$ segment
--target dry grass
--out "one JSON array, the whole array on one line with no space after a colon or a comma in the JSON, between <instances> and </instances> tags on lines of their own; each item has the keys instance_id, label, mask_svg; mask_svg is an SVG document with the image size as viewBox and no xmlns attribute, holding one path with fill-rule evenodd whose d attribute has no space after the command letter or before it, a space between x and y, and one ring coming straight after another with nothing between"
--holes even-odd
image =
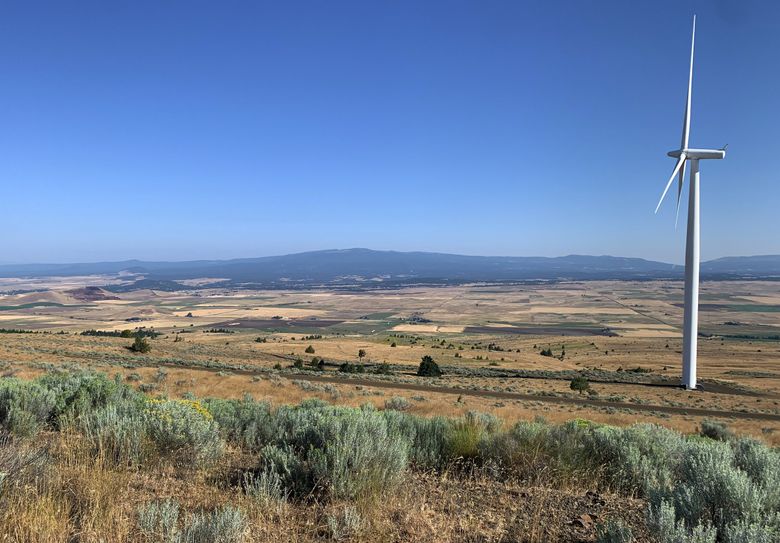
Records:
<instances>
[{"instance_id":1,"label":"dry grass","mask_svg":"<svg viewBox=\"0 0 780 543\"><path fill-rule=\"evenodd\" d=\"M310 542L332 537L334 524L342 530L340 539L359 542L380 541L407 541L428 542L521 540L530 542L561 541L592 537L594 529L574 531L568 523L586 509L594 514L619 514L632 520L638 534L644 533L643 502L605 495L605 505L591 504L584 488L555 489L543 486L529 487L509 481L502 484L482 475L408 473L408 483L378 498L354 502L293 502L267 507L253 501L229 482L229 467L223 466L207 471L174 470L164 465L138 471L112 468L85 455L74 436L48 436L52 442L52 460L47 473L37 484L25 485L5 496L0 516L0 541L38 543L76 541L145 542L136 525L136 511L139 506L153 500L172 498L178 500L186 511L211 510L228 503L245 511L249 520L244 542ZM351 528L342 524L345 513L359 520ZM225 464L244 462L235 450Z\"/></svg>"}]
</instances>

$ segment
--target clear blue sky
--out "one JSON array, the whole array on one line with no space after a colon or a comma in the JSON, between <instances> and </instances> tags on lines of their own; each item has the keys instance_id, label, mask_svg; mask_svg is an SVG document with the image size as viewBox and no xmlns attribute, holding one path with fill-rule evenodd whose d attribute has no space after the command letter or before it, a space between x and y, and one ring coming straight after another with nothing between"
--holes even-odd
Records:
<instances>
[{"instance_id":1,"label":"clear blue sky","mask_svg":"<svg viewBox=\"0 0 780 543\"><path fill-rule=\"evenodd\" d=\"M702 163L702 257L780 253L780 133L780 2L387 1L240 2L154 1L123 2L4 2L0 7L0 185L2 189L0 262L221 258L255 256L329 248L361 247L500 255L612 254L682 262L685 228L675 231L673 198L656 217L652 211L674 163L665 153L679 144L692 12L699 14L691 145L700 147L730 144L726 161Z\"/></svg>"}]
</instances>

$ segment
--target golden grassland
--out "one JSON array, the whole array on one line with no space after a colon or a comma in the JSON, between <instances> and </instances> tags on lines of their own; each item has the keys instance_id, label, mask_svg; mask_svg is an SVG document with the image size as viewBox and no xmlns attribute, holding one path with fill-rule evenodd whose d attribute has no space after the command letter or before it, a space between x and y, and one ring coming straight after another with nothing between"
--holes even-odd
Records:
<instances>
[{"instance_id":1,"label":"golden grassland","mask_svg":"<svg viewBox=\"0 0 780 543\"><path fill-rule=\"evenodd\" d=\"M652 421L685 431L694 431L703 417L484 397L473 394L473 390L502 390L535 395L577 396L563 379L514 379L446 374L436 385L464 387L463 394L393 390L391 382L358 390L348 381L331 383L328 392L310 386L306 391L287 370L297 357L306 362L317 356L332 364L325 373L337 379L336 365L345 362L387 363L400 380L413 381L413 369L426 354L445 367L548 371L596 369L614 371L641 368L653 376L675 380L679 374L681 343L678 332L682 310L676 305L682 286L676 283L591 282L540 286L423 288L370 292L260 291L133 292L119 295L122 299L0 310L0 327L37 329L47 334L5 334L0 337L0 359L8 372L39 373L41 365L76 364L109 372L138 373L147 384L159 365L170 359L193 368L168 368L170 376L158 391L175 397L185 392L236 397L246 393L290 404L311 396L354 406L367 401L380 405L391 396L414 397L412 411L426 415L461 413L474 409L494 413L510 421L542 415L554 422L578 416L612 424ZM715 336L700 340L700 376L754 389L760 396L696 392L619 383L591 383L598 396L638 404L687 406L722 411L726 420L733 411L777 413L780 391L780 341ZM702 303L717 304L715 311L702 311L702 329L780 332L780 314L773 307L780 284L757 282L704 283ZM127 351L126 339L76 335L85 329L112 330L131 329L138 326L153 327L164 335L152 341L152 353L141 358ZM780 430L776 421L728 420L735 431L779 444ZM196 367L216 363L270 370L278 364L282 375L229 375ZM6 309L41 300L67 301L59 290L0 297ZM534 327L576 328L609 327L617 336L533 334ZM550 347L556 357L540 356L540 349ZM260 329L244 328L242 322L260 322ZM205 333L215 326L235 333ZM524 333L506 333L506 328L524 328ZM366 359L358 360L358 350L366 351ZM765 312L755 305L768 302ZM121 369L122 363L141 367ZM329 325L317 328L318 319Z\"/></svg>"}]
</instances>

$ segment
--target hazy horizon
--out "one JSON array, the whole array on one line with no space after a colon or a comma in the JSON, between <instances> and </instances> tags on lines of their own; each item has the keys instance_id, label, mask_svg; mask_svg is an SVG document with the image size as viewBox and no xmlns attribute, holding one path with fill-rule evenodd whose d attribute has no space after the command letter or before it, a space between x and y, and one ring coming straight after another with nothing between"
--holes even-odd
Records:
<instances>
[{"instance_id":1,"label":"hazy horizon","mask_svg":"<svg viewBox=\"0 0 780 543\"><path fill-rule=\"evenodd\" d=\"M675 162L665 153L678 145L687 77L691 14L698 15L691 146L730 147L727 159L702 165L702 258L780 253L777 213L780 190L772 158L780 146L775 120L780 114L780 75L771 67L780 48L780 4L665 2L646 4L606 1L594 5L559 0L551 3L452 4L447 2L370 4L360 2L271 4L239 3L228 9L189 3L80 4L7 4L0 26L0 64L7 84L0 87L2 119L0 176L6 198L0 226L8 235L0 255L1 263L224 259L287 254L336 247L508 256L613 255L680 263L684 255L684 220L674 229L674 194L657 215L652 213Z\"/></svg>"},{"instance_id":2,"label":"hazy horizon","mask_svg":"<svg viewBox=\"0 0 780 543\"><path fill-rule=\"evenodd\" d=\"M345 247L343 248L327 248L296 252L255 255L246 255L223 258L211 258L207 257L182 259L149 259L132 257L112 259L104 259L87 261L83 260L57 261L36 261L22 262L0 261L0 266L30 265L87 264L106 262L171 262L208 261L223 261L284 256L308 253L339 251L365 251L380 252L441 254L493 258L562 258L574 256L632 258L636 258L664 263L674 266L683 266L684 262L677 262L644 258L635 256L614 254L595 254L573 253L549 256L543 255L516 255L494 254L457 253L438 251L406 251L391 249L379 249L364 247ZM727 255L706 260L716 260L720 258L729 258L774 256L778 255L768 254L759 254Z\"/></svg>"}]
</instances>

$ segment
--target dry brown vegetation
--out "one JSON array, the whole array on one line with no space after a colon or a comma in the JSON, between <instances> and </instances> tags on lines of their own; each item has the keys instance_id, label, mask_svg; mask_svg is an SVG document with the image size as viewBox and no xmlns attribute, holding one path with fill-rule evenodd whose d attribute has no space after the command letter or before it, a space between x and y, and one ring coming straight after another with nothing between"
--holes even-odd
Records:
<instances>
[{"instance_id":1,"label":"dry brown vegetation","mask_svg":"<svg viewBox=\"0 0 780 543\"><path fill-rule=\"evenodd\" d=\"M644 533L644 502L606 493L594 493L587 484L572 485L538 484L530 486L519 481L506 481L498 486L493 478L479 473L410 473L407 483L372 499L267 503L253 499L231 482L237 469L246 469L247 457L236 450L229 451L221 467L198 470L173 467L164 463L139 470L120 469L100 458L90 458L77 436L48 436L43 447L22 446L15 454L47 454L47 464L34 467L29 486L5 499L0 517L0 540L30 543L75 541L138 542L150 541L137 526L138 507L153 501L176 499L186 511L213 510L227 504L241 509L246 514L248 527L241 542L346 540L353 541L414 541L429 542L452 541L589 541L596 534L596 523L610 517L622 517L634 526L638 541L649 541ZM361 520L353 527L344 519L345 513Z\"/></svg>"}]
</instances>

